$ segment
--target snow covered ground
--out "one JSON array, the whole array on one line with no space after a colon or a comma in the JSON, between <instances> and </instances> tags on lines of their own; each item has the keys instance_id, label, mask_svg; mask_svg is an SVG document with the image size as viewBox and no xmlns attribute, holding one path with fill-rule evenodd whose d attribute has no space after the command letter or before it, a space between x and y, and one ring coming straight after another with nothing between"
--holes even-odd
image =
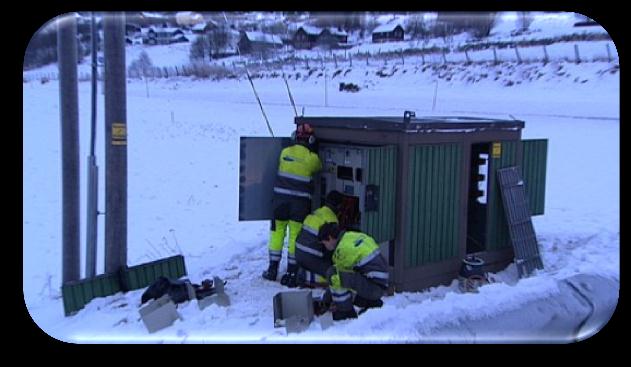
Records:
<instances>
[{"instance_id":1,"label":"snow covered ground","mask_svg":"<svg viewBox=\"0 0 631 367\"><path fill-rule=\"evenodd\" d=\"M492 276L495 281L475 294L459 294L457 282L415 293L401 293L384 299L384 308L368 311L356 320L339 322L325 331L315 321L305 333L287 335L283 328L273 329L272 295L287 288L260 279L260 274L267 264L268 222L237 222L239 136L268 136L267 128L247 80L210 81L181 78L144 81L130 80L127 86L128 166L128 266L180 253L184 255L189 277L194 283L216 275L226 279L232 305L226 309L215 305L200 311L194 301L177 308L183 319L154 334L147 334L138 312L142 290L96 299L73 317L64 317L60 294L61 274L61 174L58 83L28 82L23 88L23 275L25 303L33 319L41 329L54 338L72 342L168 343L189 342L429 342L441 340L444 331L472 327L492 340L483 330L488 320L526 308L528 304L564 297L560 281L578 275L598 276L619 284L620 221L620 172L619 69L608 62L581 63L558 62L547 64L511 64L423 69L413 65L386 68L391 78L374 75L380 67L357 64L333 78L330 70L325 101L324 77L298 70L289 74L289 81L298 109L305 108L305 115L402 115L404 110L415 110L417 115L470 115L509 118L509 114L526 122L523 138L549 138L545 215L533 218L545 269L533 277L519 280L514 265ZM292 132L294 114L282 78L262 78L254 81L276 136L287 136ZM79 84L81 156L82 216L85 212L85 162L88 152L90 109L90 82ZM104 210L103 96L99 93L97 160L100 167L100 210ZM337 82L354 82L363 88L357 93L338 92ZM465 333L456 333L452 341L485 341ZM97 272L103 272L103 240L100 236ZM82 242L85 237L85 222L82 218ZM432 104L435 90L438 96L434 110ZM100 218L99 231L102 236L104 221Z\"/></svg>"}]
</instances>

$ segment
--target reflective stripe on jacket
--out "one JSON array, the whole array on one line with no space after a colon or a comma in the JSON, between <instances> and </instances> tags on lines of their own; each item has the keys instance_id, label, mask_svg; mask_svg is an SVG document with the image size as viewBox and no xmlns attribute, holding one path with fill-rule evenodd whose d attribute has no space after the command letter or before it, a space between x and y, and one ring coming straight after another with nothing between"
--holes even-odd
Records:
<instances>
[{"instance_id":1,"label":"reflective stripe on jacket","mask_svg":"<svg viewBox=\"0 0 631 367\"><path fill-rule=\"evenodd\" d=\"M303 223L302 229L296 242L296 250L304 252L314 256L322 258L325 250L323 245L319 241L317 237L321 226L326 223L338 223L337 217L331 208L325 205L306 217Z\"/></svg>"}]
</instances>

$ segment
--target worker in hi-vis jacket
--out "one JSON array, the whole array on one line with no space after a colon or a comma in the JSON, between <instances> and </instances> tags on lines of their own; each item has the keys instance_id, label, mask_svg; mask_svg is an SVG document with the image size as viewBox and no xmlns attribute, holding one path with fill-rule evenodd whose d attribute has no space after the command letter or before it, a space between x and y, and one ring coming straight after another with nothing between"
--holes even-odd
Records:
<instances>
[{"instance_id":1,"label":"worker in hi-vis jacket","mask_svg":"<svg viewBox=\"0 0 631 367\"><path fill-rule=\"evenodd\" d=\"M337 215L343 203L343 196L340 192L333 190L326 195L324 205L306 217L296 241L295 257L299 267L298 272L297 286L306 287L328 286L326 278L326 273L328 269L332 264L332 252L327 250L323 245L318 238L319 231L322 225L326 223L338 223ZM292 282L291 278L287 286L292 287L296 286L296 281Z\"/></svg>"},{"instance_id":2,"label":"worker in hi-vis jacket","mask_svg":"<svg viewBox=\"0 0 631 367\"><path fill-rule=\"evenodd\" d=\"M282 250L287 230L289 229L287 272L281 279L281 284L287 285L289 280L296 277L297 267L295 256L295 241L302 227L302 222L311 211L311 200L314 188L313 176L322 169L322 164L315 150L315 138L311 125L301 123L293 134L294 144L282 150L279 159L279 164L275 184L273 190L273 218L271 222L271 229L268 247L269 251L269 265L267 270L262 273L263 278L274 281L277 277L279 264L282 256Z\"/></svg>"},{"instance_id":3,"label":"worker in hi-vis jacket","mask_svg":"<svg viewBox=\"0 0 631 367\"><path fill-rule=\"evenodd\" d=\"M386 292L389 278L387 262L380 252L379 247L375 240L365 233L341 230L336 223L327 223L320 228L319 239L328 250L333 251L333 265L327 272L334 321L358 317L353 305L364 309L383 306L381 298Z\"/></svg>"}]
</instances>

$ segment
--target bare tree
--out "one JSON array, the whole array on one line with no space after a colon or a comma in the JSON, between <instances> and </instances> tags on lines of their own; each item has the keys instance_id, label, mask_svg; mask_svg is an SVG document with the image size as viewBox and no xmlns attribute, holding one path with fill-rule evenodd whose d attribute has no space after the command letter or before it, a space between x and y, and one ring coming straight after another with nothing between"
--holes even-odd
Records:
<instances>
[{"instance_id":1,"label":"bare tree","mask_svg":"<svg viewBox=\"0 0 631 367\"><path fill-rule=\"evenodd\" d=\"M531 12L519 12L517 22L518 30L523 32L524 31L528 30L528 29L534 18Z\"/></svg>"},{"instance_id":2,"label":"bare tree","mask_svg":"<svg viewBox=\"0 0 631 367\"><path fill-rule=\"evenodd\" d=\"M227 27L223 26L220 26L209 33L209 39L213 54L218 54L224 49L225 49L228 44L229 40L229 33Z\"/></svg>"},{"instance_id":3,"label":"bare tree","mask_svg":"<svg viewBox=\"0 0 631 367\"><path fill-rule=\"evenodd\" d=\"M146 51L142 51L138 57L138 58L131 62L130 66L128 68L128 73L134 75L139 76L146 77L150 75L150 71L153 67L152 62Z\"/></svg>"}]
</instances>

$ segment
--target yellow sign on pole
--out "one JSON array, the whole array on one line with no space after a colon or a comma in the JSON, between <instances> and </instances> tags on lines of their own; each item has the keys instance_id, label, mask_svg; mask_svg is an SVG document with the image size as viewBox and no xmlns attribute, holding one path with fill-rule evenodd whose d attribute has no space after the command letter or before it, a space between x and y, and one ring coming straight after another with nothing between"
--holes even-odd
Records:
<instances>
[{"instance_id":1,"label":"yellow sign on pole","mask_svg":"<svg viewBox=\"0 0 631 367\"><path fill-rule=\"evenodd\" d=\"M126 137L127 137L126 130L126 124L120 123L112 123L112 145L126 145L127 142Z\"/></svg>"},{"instance_id":2,"label":"yellow sign on pole","mask_svg":"<svg viewBox=\"0 0 631 367\"><path fill-rule=\"evenodd\" d=\"M501 143L497 142L494 142L492 148L492 157L495 158L499 158L501 155Z\"/></svg>"}]
</instances>

